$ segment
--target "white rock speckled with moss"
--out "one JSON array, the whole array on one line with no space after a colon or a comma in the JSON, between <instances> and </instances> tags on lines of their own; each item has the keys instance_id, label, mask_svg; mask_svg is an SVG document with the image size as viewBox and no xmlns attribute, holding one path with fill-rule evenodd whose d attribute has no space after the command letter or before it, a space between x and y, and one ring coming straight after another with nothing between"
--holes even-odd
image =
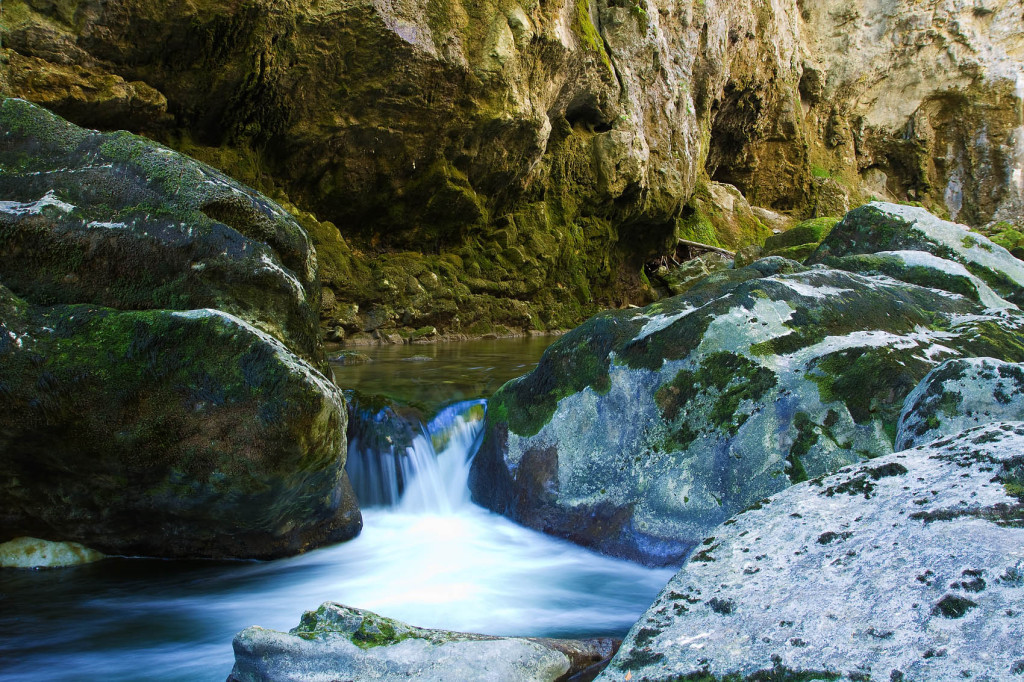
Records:
<instances>
[{"instance_id":1,"label":"white rock speckled with moss","mask_svg":"<svg viewBox=\"0 0 1024 682\"><path fill-rule=\"evenodd\" d=\"M1024 422L1002 422L845 469L830 477L800 484L731 519L704 542L629 633L621 650L598 680L643 682L737 675L737 680L761 672L759 679L791 679L787 674L820 674L796 679L893 680L1018 680L1024 672L1024 434Z\"/></svg>"},{"instance_id":2,"label":"white rock speckled with moss","mask_svg":"<svg viewBox=\"0 0 1024 682\"><path fill-rule=\"evenodd\" d=\"M906 449L932 441L941 437L995 421L1011 421L1024 420L1024 364L1009 363L991 358L971 358L947 361L929 373L907 398L899 421L896 442L897 449Z\"/></svg>"},{"instance_id":3,"label":"white rock speckled with moss","mask_svg":"<svg viewBox=\"0 0 1024 682\"><path fill-rule=\"evenodd\" d=\"M418 628L365 611L329 602L304 616L301 625L287 633L252 626L239 633L233 642L236 663L229 678L229 682L331 682L339 680L373 680L383 682L414 680L437 682L547 682L559 679L570 670L570 660L565 654L538 642L520 638L503 638Z\"/></svg>"}]
</instances>

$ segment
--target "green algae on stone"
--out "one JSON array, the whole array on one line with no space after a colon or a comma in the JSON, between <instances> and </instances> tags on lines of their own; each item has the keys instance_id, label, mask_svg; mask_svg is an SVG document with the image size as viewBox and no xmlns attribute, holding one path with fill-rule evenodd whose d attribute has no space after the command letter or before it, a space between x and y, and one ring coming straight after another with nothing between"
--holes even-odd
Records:
<instances>
[{"instance_id":1,"label":"green algae on stone","mask_svg":"<svg viewBox=\"0 0 1024 682\"><path fill-rule=\"evenodd\" d=\"M320 300L315 254L306 233L282 208L213 169L145 139L124 132L103 134L78 128L39 107L20 100L7 99L0 103L0 121L9 131L0 142L0 168L27 152L37 160L32 169L3 173L0 209L0 274L5 285L32 302L43 305L85 303L127 310L218 308L238 316L280 340L317 365L323 361L317 316Z\"/></svg>"},{"instance_id":2,"label":"green algae on stone","mask_svg":"<svg viewBox=\"0 0 1024 682\"><path fill-rule=\"evenodd\" d=\"M171 311L120 311L88 305L26 306L6 295L0 331L0 382L7 400L0 443L0 466L8 483L1 503L9 531L26 535L53 533L108 553L184 557L275 557L302 551L325 541L347 539L359 531L360 519L344 470L345 399L329 380L270 336L234 316L217 310Z\"/></svg>"},{"instance_id":3,"label":"green algae on stone","mask_svg":"<svg viewBox=\"0 0 1024 682\"><path fill-rule=\"evenodd\" d=\"M1014 361L1024 353L1024 319L1015 308L987 308L978 300L893 279L801 265L773 256L744 268L713 273L683 295L663 300L644 309L600 314L552 345L533 372L502 387L491 402L486 438L472 466L471 489L476 500L521 522L610 553L656 564L673 561L695 542L695 528L710 528L735 512L795 482L816 478L856 461L891 453L904 400L935 365L948 357L998 354Z\"/></svg>"}]
</instances>

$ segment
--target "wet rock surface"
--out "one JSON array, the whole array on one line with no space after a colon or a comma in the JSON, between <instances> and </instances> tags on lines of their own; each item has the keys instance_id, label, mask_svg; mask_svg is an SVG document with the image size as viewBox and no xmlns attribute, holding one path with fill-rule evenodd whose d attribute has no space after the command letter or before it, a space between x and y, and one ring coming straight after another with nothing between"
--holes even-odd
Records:
<instances>
[{"instance_id":1,"label":"wet rock surface","mask_svg":"<svg viewBox=\"0 0 1024 682\"><path fill-rule=\"evenodd\" d=\"M207 166L128 133L101 134L79 128L28 102L6 99L0 106L0 390L5 402L0 419L0 527L5 538L20 535L81 542L106 553L185 557L270 557L296 553L325 542L350 538L360 529L360 516L344 471L346 410L342 394L318 368L327 368L318 334L317 309L320 296L315 253L304 230L276 204Z\"/></svg>"},{"instance_id":2,"label":"wet rock surface","mask_svg":"<svg viewBox=\"0 0 1024 682\"><path fill-rule=\"evenodd\" d=\"M997 251L961 246L943 252L949 260L923 251L886 252L869 257L903 266L889 270L905 282L864 267L865 275L819 266L807 267L775 256L708 276L686 293L641 310L607 313L596 317L553 344L533 373L505 385L490 402L488 436L474 464L471 486L476 500L527 525L618 556L665 564L680 560L710 529L759 499L865 458L892 453L904 400L930 370L947 359L989 357L1021 362L1023 318L1016 306L997 295L991 287L957 260L975 249L996 262L991 272L1014 272ZM894 246L867 229L857 242L862 250ZM964 228L942 222L942 229L959 240L969 234ZM873 204L868 211L898 213L900 208ZM838 236L834 230L819 252ZM843 223L855 223L856 210Z\"/></svg>"},{"instance_id":3,"label":"wet rock surface","mask_svg":"<svg viewBox=\"0 0 1024 682\"><path fill-rule=\"evenodd\" d=\"M1024 652L1019 644L1024 633L1024 564L1019 551L1023 530L1024 422L1001 422L980 427L794 486L728 521L705 540L629 634L617 656L599 679L644 681L690 679L976 679L1013 680L1024 670Z\"/></svg>"},{"instance_id":4,"label":"wet rock surface","mask_svg":"<svg viewBox=\"0 0 1024 682\"><path fill-rule=\"evenodd\" d=\"M255 627L248 628L237 635L234 641L236 661L228 682L297 681L351 679L404 680L528 681L532 682L592 679L592 667L603 665L616 649L618 642L610 639L586 640L564 640L498 637L419 628L366 611L329 602L303 616L300 625L286 633Z\"/></svg>"}]
</instances>

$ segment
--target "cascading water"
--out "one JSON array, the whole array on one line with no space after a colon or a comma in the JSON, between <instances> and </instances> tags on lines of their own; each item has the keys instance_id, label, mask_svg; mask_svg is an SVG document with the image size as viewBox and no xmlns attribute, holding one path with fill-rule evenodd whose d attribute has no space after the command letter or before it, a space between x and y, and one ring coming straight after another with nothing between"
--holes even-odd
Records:
<instances>
[{"instance_id":1,"label":"cascading water","mask_svg":"<svg viewBox=\"0 0 1024 682\"><path fill-rule=\"evenodd\" d=\"M153 560L113 559L56 573L26 572L0 574L0 680L224 680L232 665L231 637L251 624L287 631L297 624L303 611L334 600L421 626L491 634L561 637L622 636L652 601L674 571L655 570L602 556L519 526L471 503L466 483L471 459L483 432L484 400L451 405L418 429L402 425L394 412L352 431L362 440L353 443L349 472L357 489L379 497L364 502L364 530L356 540L273 562L173 562Z\"/></svg>"},{"instance_id":2,"label":"cascading water","mask_svg":"<svg viewBox=\"0 0 1024 682\"><path fill-rule=\"evenodd\" d=\"M1024 207L1024 73L1019 73L1016 78L1015 89L1015 95L1017 100L1018 118L1018 126L1014 134L1015 140L1015 163L1012 173L1012 182L1016 188L1018 196L1022 207Z\"/></svg>"},{"instance_id":3,"label":"cascading water","mask_svg":"<svg viewBox=\"0 0 1024 682\"><path fill-rule=\"evenodd\" d=\"M355 403L351 412L347 470L363 509L387 507L410 513L451 513L470 504L467 483L472 456L479 445L486 408L486 400L473 400L454 404L443 409L427 423L420 426L418 434L391 406L366 409Z\"/></svg>"}]
</instances>

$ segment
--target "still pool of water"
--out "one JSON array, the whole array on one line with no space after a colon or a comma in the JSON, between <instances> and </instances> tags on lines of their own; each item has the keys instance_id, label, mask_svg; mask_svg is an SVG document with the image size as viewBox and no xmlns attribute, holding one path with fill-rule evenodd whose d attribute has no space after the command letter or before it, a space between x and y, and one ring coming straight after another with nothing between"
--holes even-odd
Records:
<instances>
[{"instance_id":1,"label":"still pool of water","mask_svg":"<svg viewBox=\"0 0 1024 682\"><path fill-rule=\"evenodd\" d=\"M601 556L514 524L471 503L466 486L470 458L480 438L482 426L469 402L463 410L457 404L424 426L418 445L417 469L398 505L364 510L364 530L357 539L290 558L267 562L172 561L116 558L77 568L44 571L0 570L0 680L225 680L233 663L231 639L241 629L255 624L284 631L297 625L302 612L329 600L369 609L416 625L491 634L569 637L623 635L670 578L672 570L655 570ZM431 451L433 441L447 444L441 453Z\"/></svg>"},{"instance_id":2,"label":"still pool of water","mask_svg":"<svg viewBox=\"0 0 1024 682\"><path fill-rule=\"evenodd\" d=\"M337 383L347 389L354 389L362 394L385 396L400 403L419 406L429 414L449 403L489 397L505 382L528 372L536 365L544 351L558 337L542 336L536 337L429 344L397 345L353 349L357 353L369 357L369 362L331 362Z\"/></svg>"}]
</instances>

